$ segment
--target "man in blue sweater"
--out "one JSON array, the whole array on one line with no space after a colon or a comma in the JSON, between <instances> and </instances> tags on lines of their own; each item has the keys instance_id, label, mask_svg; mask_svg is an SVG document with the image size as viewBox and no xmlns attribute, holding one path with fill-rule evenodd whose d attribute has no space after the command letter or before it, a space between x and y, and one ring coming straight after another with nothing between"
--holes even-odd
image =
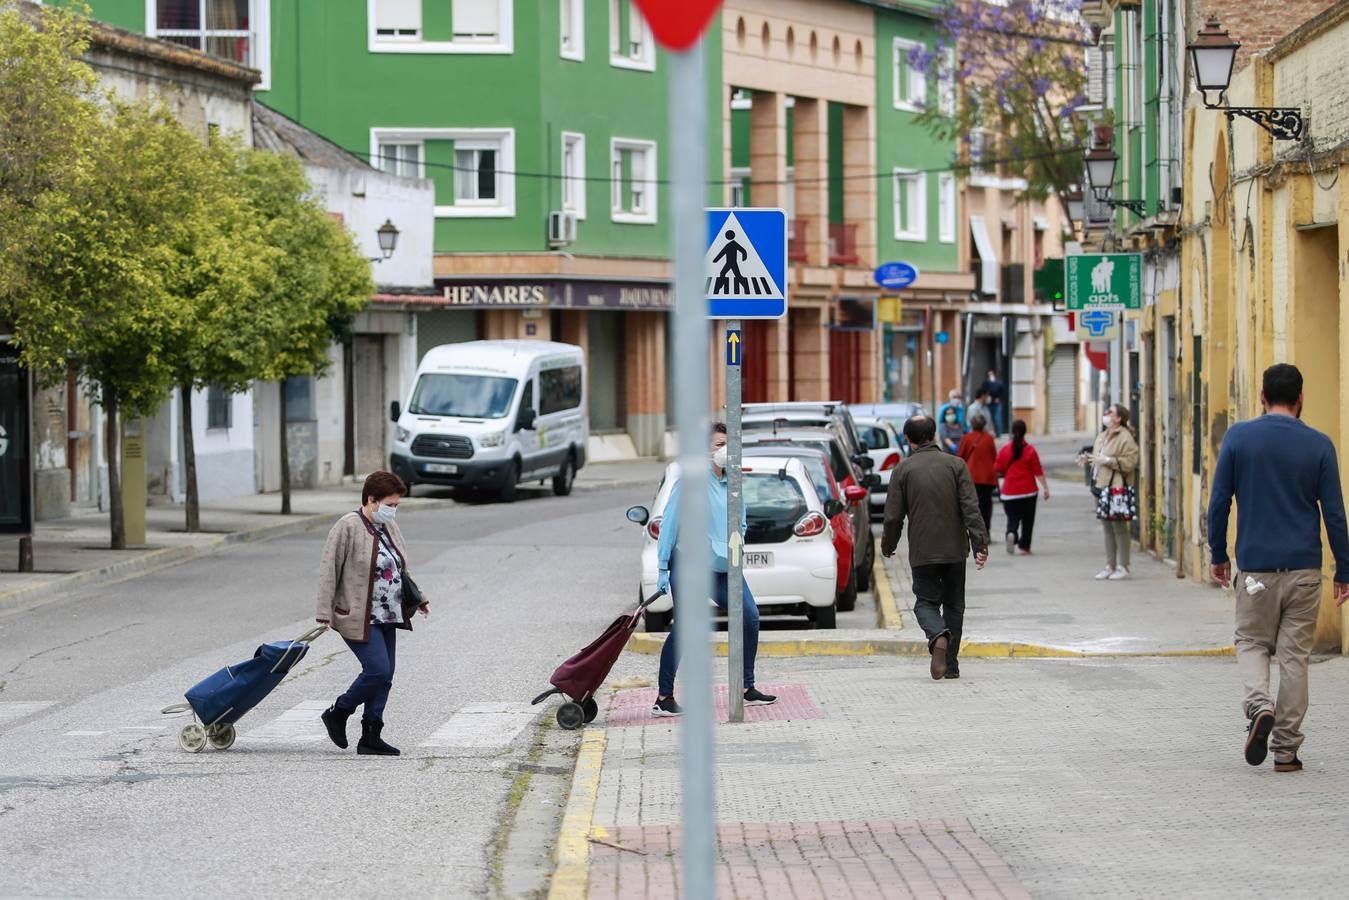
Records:
<instances>
[{"instance_id":1,"label":"man in blue sweater","mask_svg":"<svg viewBox=\"0 0 1349 900\"><path fill-rule=\"evenodd\" d=\"M673 590L678 604L679 586L678 549L687 540L709 540L713 575L713 600L724 612L728 607L729 540L727 490L727 430L723 423L714 423L710 447L712 477L709 481L710 520L703 528L691 523L682 529L679 519L680 482L676 482L667 500L658 541L658 589L664 592ZM749 583L743 583L744 685L744 701L746 705L769 705L776 701L776 696L763 693L755 687L755 663L759 639L760 617ZM657 699L651 711L654 717L669 717L681 715L683 711L673 697L674 684L680 659L676 633L672 630L665 641L660 658ZM744 507L738 529L743 534L747 525Z\"/></svg>"},{"instance_id":2,"label":"man in blue sweater","mask_svg":"<svg viewBox=\"0 0 1349 900\"><path fill-rule=\"evenodd\" d=\"M1239 510L1236 547L1235 639L1238 667L1245 689L1244 709L1249 722L1244 757L1250 765L1261 765L1272 748L1277 772L1300 772L1301 725L1308 705L1307 675L1322 589L1321 519L1325 526L1335 563L1334 597L1341 607L1349 598L1349 538L1334 445L1328 437L1302 423L1303 377L1295 366L1277 363L1264 372L1262 398L1265 416L1232 426L1224 438L1213 482L1208 522L1213 577L1226 588L1234 581L1226 543L1231 501L1235 495ZM1275 654L1281 671L1277 702L1269 696L1269 662Z\"/></svg>"}]
</instances>

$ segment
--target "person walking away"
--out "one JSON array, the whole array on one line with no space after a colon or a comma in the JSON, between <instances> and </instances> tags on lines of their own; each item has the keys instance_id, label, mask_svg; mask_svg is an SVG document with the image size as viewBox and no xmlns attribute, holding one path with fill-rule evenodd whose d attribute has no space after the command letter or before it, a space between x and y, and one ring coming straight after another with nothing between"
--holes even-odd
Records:
<instances>
[{"instance_id":1,"label":"person walking away","mask_svg":"<svg viewBox=\"0 0 1349 900\"><path fill-rule=\"evenodd\" d=\"M909 557L915 596L915 615L928 640L931 657L930 673L934 680L959 678L959 655L965 605L966 559L973 553L977 569L982 569L987 561L988 537L969 470L963 462L942 452L935 442L936 426L931 418L916 415L907 421L903 430L915 452L892 474L885 507L881 552L888 558L894 554L906 520L909 524Z\"/></svg>"},{"instance_id":2,"label":"person walking away","mask_svg":"<svg viewBox=\"0 0 1349 900\"><path fill-rule=\"evenodd\" d=\"M1012 425L1012 440L1003 446L996 459L995 469L1002 482L1000 494L1007 521L1005 540L1008 554L1018 552L1022 555L1030 555L1038 500L1041 493L1046 502L1051 498L1049 488L1037 450L1026 441L1026 422L1018 418Z\"/></svg>"},{"instance_id":3,"label":"person walking away","mask_svg":"<svg viewBox=\"0 0 1349 900\"><path fill-rule=\"evenodd\" d=\"M990 369L986 374L986 379L978 389L979 393L987 394L994 414L993 425L995 432L995 436L1003 434L1006 430L1006 421L1005 416L1007 396L1007 388L1005 383L999 379L997 372Z\"/></svg>"},{"instance_id":4,"label":"person walking away","mask_svg":"<svg viewBox=\"0 0 1349 900\"><path fill-rule=\"evenodd\" d=\"M1102 509L1109 508L1112 489L1128 494L1132 492L1131 479L1138 466L1139 452L1136 440L1128 424L1129 414L1127 408L1116 403L1108 408L1103 417L1104 430L1096 439L1090 461L1095 468L1095 485L1105 499L1098 498L1098 516L1103 524L1107 565L1095 576L1097 580L1120 580L1128 578L1132 538L1129 524L1136 512L1102 514Z\"/></svg>"},{"instance_id":5,"label":"person walking away","mask_svg":"<svg viewBox=\"0 0 1349 900\"><path fill-rule=\"evenodd\" d=\"M982 417L986 424L984 428L989 430L990 434L996 435L993 429L993 414L990 404L990 398L987 392L981 390L976 396L975 400L966 407L966 415L965 420L970 430L975 429L974 420L976 416Z\"/></svg>"},{"instance_id":6,"label":"person walking away","mask_svg":"<svg viewBox=\"0 0 1349 900\"><path fill-rule=\"evenodd\" d=\"M967 421L963 400L959 389L951 389L948 394L948 401L942 405L937 414L937 423L946 422L946 414L951 411L955 412L957 422L964 432Z\"/></svg>"},{"instance_id":7,"label":"person walking away","mask_svg":"<svg viewBox=\"0 0 1349 900\"><path fill-rule=\"evenodd\" d=\"M957 454L959 446L965 435L965 429L960 423L957 412L953 409L948 407L944 414L940 429L940 435L941 449L950 454Z\"/></svg>"},{"instance_id":8,"label":"person walking away","mask_svg":"<svg viewBox=\"0 0 1349 900\"><path fill-rule=\"evenodd\" d=\"M1263 417L1233 425L1222 441L1207 515L1212 577L1224 587L1235 584L1235 640L1238 670L1244 686L1244 713L1248 721L1244 753L1247 764L1260 766L1272 748L1276 772L1295 772L1304 768L1298 754L1304 738L1301 728L1308 704L1308 665L1315 632L1322 587L1322 520L1335 562L1333 596L1340 607L1349 599L1349 540L1335 448L1330 438L1302 423L1303 378L1296 366L1278 363L1263 372ZM1235 579L1226 543L1232 498L1238 505ZM1277 659L1280 674L1277 701L1270 701L1269 672L1271 654Z\"/></svg>"},{"instance_id":9,"label":"person walking away","mask_svg":"<svg viewBox=\"0 0 1349 900\"><path fill-rule=\"evenodd\" d=\"M711 443L711 465L713 477L709 481L710 522L702 529L691 524L681 529L679 518L680 483L676 482L666 502L658 544L658 566L657 589L663 592L673 591L677 605L679 594L679 577L678 548L690 540L708 540L711 548L714 601L721 610L728 609L728 530L726 425L715 423ZM745 705L769 705L776 701L776 696L763 693L755 687L755 663L759 641L760 615L748 582L743 580L744 699ZM657 698L652 709L652 716L667 717L682 715L682 709L673 697L674 684L680 659L676 633L673 628L665 640L660 657ZM743 534L746 522L742 519L738 526Z\"/></svg>"},{"instance_id":10,"label":"person walking away","mask_svg":"<svg viewBox=\"0 0 1349 900\"><path fill-rule=\"evenodd\" d=\"M327 536L320 565L316 621L337 630L360 663L362 670L350 687L320 716L329 736L339 748L347 749L346 721L358 706L365 706L357 754L398 756L401 751L382 740L383 714L393 681L397 630L411 630L411 617L418 611L428 616L429 602L417 603L405 586L409 581L406 545L395 518L400 499L408 490L400 478L391 472L378 471L367 477L362 489L361 508L342 516Z\"/></svg>"},{"instance_id":11,"label":"person walking away","mask_svg":"<svg viewBox=\"0 0 1349 900\"><path fill-rule=\"evenodd\" d=\"M987 419L983 414L973 413L969 420L972 430L962 438L957 454L966 464L975 487L980 512L985 524L985 530L991 535L991 520L994 493L997 487L997 474L995 466L997 452L995 439L987 430Z\"/></svg>"}]
</instances>

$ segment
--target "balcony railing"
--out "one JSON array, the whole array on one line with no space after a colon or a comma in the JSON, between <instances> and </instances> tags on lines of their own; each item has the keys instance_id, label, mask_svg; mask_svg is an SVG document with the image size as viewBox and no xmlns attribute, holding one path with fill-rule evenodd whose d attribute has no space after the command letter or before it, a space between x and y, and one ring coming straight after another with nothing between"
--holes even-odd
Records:
<instances>
[{"instance_id":1,"label":"balcony railing","mask_svg":"<svg viewBox=\"0 0 1349 900\"><path fill-rule=\"evenodd\" d=\"M808 220L798 218L790 222L790 233L788 251L788 258L790 262L804 263L808 261Z\"/></svg>"},{"instance_id":2,"label":"balcony railing","mask_svg":"<svg viewBox=\"0 0 1349 900\"><path fill-rule=\"evenodd\" d=\"M853 265L858 263L859 259L857 252L857 224L851 223L829 223L829 265Z\"/></svg>"}]
</instances>

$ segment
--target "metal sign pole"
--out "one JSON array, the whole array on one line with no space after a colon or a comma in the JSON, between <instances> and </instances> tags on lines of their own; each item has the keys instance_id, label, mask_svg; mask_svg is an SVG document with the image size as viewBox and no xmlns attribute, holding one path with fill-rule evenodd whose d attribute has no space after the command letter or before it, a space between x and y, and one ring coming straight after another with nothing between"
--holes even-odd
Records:
<instances>
[{"instance_id":1,"label":"metal sign pole","mask_svg":"<svg viewBox=\"0 0 1349 900\"><path fill-rule=\"evenodd\" d=\"M693 900L709 900L715 896L714 738L710 635L711 551L706 535L710 525L708 448L710 377L707 361L706 305L702 279L706 237L706 100L703 44L700 40L685 52L670 53L671 198L674 224L675 299L673 360L681 487L679 511L683 540L678 543L680 590L676 595L675 636L683 653L684 714L681 732L682 820L682 895Z\"/></svg>"},{"instance_id":2,"label":"metal sign pole","mask_svg":"<svg viewBox=\"0 0 1349 900\"><path fill-rule=\"evenodd\" d=\"M744 722L744 645L743 622L744 618L741 520L743 504L742 437L742 396L741 363L743 359L743 335L739 320L728 320L726 324L728 363L726 370L726 391L728 467L727 517L728 527L728 672L729 718L732 723Z\"/></svg>"}]
</instances>

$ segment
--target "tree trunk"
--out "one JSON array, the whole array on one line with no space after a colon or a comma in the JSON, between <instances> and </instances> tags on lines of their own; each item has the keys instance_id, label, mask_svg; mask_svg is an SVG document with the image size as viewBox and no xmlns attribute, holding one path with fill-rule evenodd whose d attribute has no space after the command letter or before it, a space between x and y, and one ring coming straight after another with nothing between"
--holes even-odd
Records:
<instances>
[{"instance_id":1,"label":"tree trunk","mask_svg":"<svg viewBox=\"0 0 1349 900\"><path fill-rule=\"evenodd\" d=\"M103 392L103 405L106 418L105 427L105 438L109 477L109 500L111 549L116 550L126 549L126 534L120 472L120 431L117 396L106 387Z\"/></svg>"},{"instance_id":2,"label":"tree trunk","mask_svg":"<svg viewBox=\"0 0 1349 900\"><path fill-rule=\"evenodd\" d=\"M283 378L280 383L280 466L282 501L281 515L291 515L291 501L290 468L288 450L286 382Z\"/></svg>"},{"instance_id":3,"label":"tree trunk","mask_svg":"<svg viewBox=\"0 0 1349 900\"><path fill-rule=\"evenodd\" d=\"M185 529L190 533L201 531L200 512L194 439L192 404L192 389L190 383L180 386L186 490L186 516Z\"/></svg>"}]
</instances>

